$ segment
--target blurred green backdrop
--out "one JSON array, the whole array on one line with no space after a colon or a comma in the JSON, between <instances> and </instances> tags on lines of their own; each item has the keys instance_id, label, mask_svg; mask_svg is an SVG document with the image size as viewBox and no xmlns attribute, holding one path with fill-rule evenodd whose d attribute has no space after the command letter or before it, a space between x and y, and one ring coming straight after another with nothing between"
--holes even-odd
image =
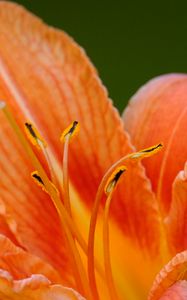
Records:
<instances>
[{"instance_id":1,"label":"blurred green backdrop","mask_svg":"<svg viewBox=\"0 0 187 300\"><path fill-rule=\"evenodd\" d=\"M164 73L173 72L187 72L187 2L162 0L153 1L123 0L107 1L103 0L99 1L79 0L54 0L50 1L34 0L19 0L14 2L22 4L39 16L51 25L61 28L67 32L81 45L82 45L98 70L101 78L108 89L109 93L115 104L121 111L132 94L143 84L151 78Z\"/></svg>"}]
</instances>

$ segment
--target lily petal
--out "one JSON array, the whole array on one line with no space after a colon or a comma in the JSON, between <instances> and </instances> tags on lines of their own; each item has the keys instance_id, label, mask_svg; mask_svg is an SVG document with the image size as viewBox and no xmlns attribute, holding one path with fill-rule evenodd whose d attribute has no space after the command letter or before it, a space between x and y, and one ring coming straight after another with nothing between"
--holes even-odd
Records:
<instances>
[{"instance_id":1,"label":"lily petal","mask_svg":"<svg viewBox=\"0 0 187 300\"><path fill-rule=\"evenodd\" d=\"M165 150L161 153L153 158L149 162L145 161L144 162L148 176L151 180L155 192L162 206L164 212L168 211L171 200L171 189L173 181L179 171L183 168L187 155L187 146L185 133L187 124L186 122L187 118L187 76L182 74L172 74L158 77L150 81L133 96L123 116L125 129L128 131L135 146L139 148L162 141L165 146Z\"/></svg>"},{"instance_id":2,"label":"lily petal","mask_svg":"<svg viewBox=\"0 0 187 300\"><path fill-rule=\"evenodd\" d=\"M60 285L52 285L46 277L42 275L32 275L31 277L20 280L14 280L11 275L7 272L0 270L0 297L3 297L4 300L16 300L20 299L25 300L31 299L44 300L56 300L60 299L67 300L84 300L84 298L74 291L72 289L66 288Z\"/></svg>"},{"instance_id":3,"label":"lily petal","mask_svg":"<svg viewBox=\"0 0 187 300\"><path fill-rule=\"evenodd\" d=\"M144 170L141 165L137 166L129 164L128 168L129 172L126 177L124 176L123 182L119 187L115 197L114 198L112 206L115 216L117 216L117 221L120 228L128 235L129 233L136 245L139 245L142 250L147 250L147 255L157 255L159 251L160 244L162 243L162 238L160 232L161 229L160 216L154 193L152 191L151 186L149 182L146 178Z\"/></svg>"},{"instance_id":4,"label":"lily petal","mask_svg":"<svg viewBox=\"0 0 187 300\"><path fill-rule=\"evenodd\" d=\"M107 91L102 85L95 70L83 51L76 43L64 33L48 27L38 19L16 4L1 1L0 20L0 50L1 66L0 71L1 83L0 96L6 100L12 108L21 126L26 118L33 120L37 127L53 150L54 155L62 161L62 147L59 140L62 131L74 120L79 121L81 128L79 136L71 145L70 166L71 178L81 196L88 201L93 201L99 181L105 170L114 162L124 154L133 151L127 137L124 133L122 123L116 110L112 107L112 103L108 99ZM22 56L22 65L18 64L18 58Z\"/></svg>"},{"instance_id":5,"label":"lily petal","mask_svg":"<svg viewBox=\"0 0 187 300\"><path fill-rule=\"evenodd\" d=\"M186 251L179 253L166 265L164 267L156 277L152 287L150 293L148 300L158 300L165 292L165 291L177 281L180 280L187 279L187 251Z\"/></svg>"},{"instance_id":6,"label":"lily petal","mask_svg":"<svg viewBox=\"0 0 187 300\"><path fill-rule=\"evenodd\" d=\"M58 216L47 194L40 190L40 188L34 184L30 174L33 170L33 166L26 155L12 129L6 121L1 111L0 116L0 122L1 126L0 131L0 135L2 143L0 151L0 168L1 172L0 193L1 198L0 205L0 215L6 219L7 223L21 246L33 253L48 261L54 266L62 271L64 278L67 267L70 275L69 262L66 246L65 238L62 232Z\"/></svg>"},{"instance_id":7,"label":"lily petal","mask_svg":"<svg viewBox=\"0 0 187 300\"><path fill-rule=\"evenodd\" d=\"M169 238L169 242L173 247L173 253L181 252L187 248L187 240L186 233L187 229L186 225L187 203L186 199L187 193L187 163L186 163L183 171L180 171L175 180L173 184L172 197L172 201L170 211L167 220L168 234Z\"/></svg>"},{"instance_id":8,"label":"lily petal","mask_svg":"<svg viewBox=\"0 0 187 300\"><path fill-rule=\"evenodd\" d=\"M59 164L62 158L62 151L59 140L62 131L74 120L78 120L81 125L80 135L70 146L70 178L80 197L87 204L93 202L100 180L111 164L126 154L132 152L133 148L129 141L128 135L124 132L122 122L108 97L107 92L98 78L97 73L81 48L64 33L46 26L37 18L27 12L18 5L0 1L0 8L0 96L6 100L14 112L20 125L27 119L33 121L47 142ZM114 200L113 213L127 235L137 236L137 241L149 245L154 240L158 245L158 215L150 184L145 175L143 168L139 165L135 165L129 172L129 178L124 187ZM138 223L134 221L134 214L138 215L140 210ZM129 204L129 194L132 198ZM142 232L144 232L144 236L142 240Z\"/></svg>"},{"instance_id":9,"label":"lily petal","mask_svg":"<svg viewBox=\"0 0 187 300\"><path fill-rule=\"evenodd\" d=\"M5 216L4 218L1 214L0 216L0 234L2 234L9 238L15 245L20 246L19 242L17 241L16 237L10 229L5 218Z\"/></svg>"},{"instance_id":10,"label":"lily petal","mask_svg":"<svg viewBox=\"0 0 187 300\"><path fill-rule=\"evenodd\" d=\"M41 274L45 276L54 283L63 283L65 282L61 277L57 271L50 265L42 260L38 257L33 255L14 245L6 236L0 235L0 268L10 273L13 278L17 280L22 279L26 277L30 277L33 274Z\"/></svg>"},{"instance_id":11,"label":"lily petal","mask_svg":"<svg viewBox=\"0 0 187 300\"><path fill-rule=\"evenodd\" d=\"M9 239L2 235L0 235L0 296L4 299L59 299L61 295L62 299L84 299L71 289L66 288L59 284L65 282L64 281L56 270L51 266L40 259L28 253L20 248L15 246ZM52 283L60 283L57 285L52 285Z\"/></svg>"},{"instance_id":12,"label":"lily petal","mask_svg":"<svg viewBox=\"0 0 187 300\"><path fill-rule=\"evenodd\" d=\"M166 290L166 291L160 299L161 300L186 300L187 298L187 281L183 280L184 281L179 281Z\"/></svg>"},{"instance_id":13,"label":"lily petal","mask_svg":"<svg viewBox=\"0 0 187 300\"><path fill-rule=\"evenodd\" d=\"M26 252L20 248L15 246L11 241L4 236L0 234L0 296L4 299L48 299L52 300L55 299L68 299L66 300L75 299L83 299L80 295L71 289L63 287L63 286L59 284L65 282L60 276L57 271L53 269L50 265L44 262L40 259ZM60 283L57 285L52 285L52 283Z\"/></svg>"}]
</instances>

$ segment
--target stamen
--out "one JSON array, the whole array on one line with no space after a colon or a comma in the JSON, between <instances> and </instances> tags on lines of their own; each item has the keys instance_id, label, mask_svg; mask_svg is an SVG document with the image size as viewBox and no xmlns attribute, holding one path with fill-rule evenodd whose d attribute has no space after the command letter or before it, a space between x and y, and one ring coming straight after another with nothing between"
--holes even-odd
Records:
<instances>
[{"instance_id":1,"label":"stamen","mask_svg":"<svg viewBox=\"0 0 187 300\"><path fill-rule=\"evenodd\" d=\"M10 111L7 106L4 102L0 102L3 103L0 107L5 115L8 121L15 132L19 140L26 152L29 156L32 162L32 163L38 171L42 174L42 178L47 178L47 176L43 168L35 154L29 144L14 118L14 117Z\"/></svg>"},{"instance_id":2,"label":"stamen","mask_svg":"<svg viewBox=\"0 0 187 300\"><path fill-rule=\"evenodd\" d=\"M26 122L25 125L25 131L28 138L32 144L40 149L41 149L41 144L45 147L47 146L46 142L44 140L37 129L36 129L32 123Z\"/></svg>"},{"instance_id":3,"label":"stamen","mask_svg":"<svg viewBox=\"0 0 187 300\"><path fill-rule=\"evenodd\" d=\"M64 142L64 146L63 163L63 179L64 197L64 203L65 207L70 215L71 215L71 207L69 189L69 181L68 166L68 162L69 144L71 138L77 134L79 130L79 123L76 121L75 121L71 123L71 125L66 128L62 134L60 140Z\"/></svg>"},{"instance_id":4,"label":"stamen","mask_svg":"<svg viewBox=\"0 0 187 300\"><path fill-rule=\"evenodd\" d=\"M111 300L117 300L118 298L113 278L111 262L109 237L109 213L112 197L117 184L118 182L119 184L119 180L126 169L124 166L121 166L116 169L110 177L108 181L106 186L105 191L107 195L107 198L104 211L103 230L103 241L104 261L104 266L106 279L110 297Z\"/></svg>"},{"instance_id":5,"label":"stamen","mask_svg":"<svg viewBox=\"0 0 187 300\"><path fill-rule=\"evenodd\" d=\"M44 156L46 161L49 168L51 179L55 184L57 184L56 175L49 155L47 151L47 144L35 126L30 122L27 122L23 125L25 125L25 131L27 136L31 143L35 146L40 150L42 150Z\"/></svg>"},{"instance_id":6,"label":"stamen","mask_svg":"<svg viewBox=\"0 0 187 300\"><path fill-rule=\"evenodd\" d=\"M31 176L34 180L42 189L43 190L48 193L48 190L47 190L43 181L38 172L39 171L35 171L31 173ZM56 194L59 198L59 192L55 185L49 180L48 179L48 183L50 186L50 191L54 190L53 191L53 194Z\"/></svg>"},{"instance_id":7,"label":"stamen","mask_svg":"<svg viewBox=\"0 0 187 300\"><path fill-rule=\"evenodd\" d=\"M106 194L107 195L112 192L118 181L121 176L126 169L127 171L127 168L123 166L119 167L116 168L116 169L109 178L106 185L104 190Z\"/></svg>"},{"instance_id":8,"label":"stamen","mask_svg":"<svg viewBox=\"0 0 187 300\"><path fill-rule=\"evenodd\" d=\"M44 183L39 175L37 171L35 171L31 173L31 175L32 177L39 186L42 187L43 190L45 188ZM46 189L45 190L46 192Z\"/></svg>"},{"instance_id":9,"label":"stamen","mask_svg":"<svg viewBox=\"0 0 187 300\"><path fill-rule=\"evenodd\" d=\"M142 158L140 159L151 156L155 154L161 150L163 146L163 145L164 144L160 143L156 145L142 150L133 154L132 154L129 156L133 159L138 158Z\"/></svg>"},{"instance_id":10,"label":"stamen","mask_svg":"<svg viewBox=\"0 0 187 300\"><path fill-rule=\"evenodd\" d=\"M59 195L59 192L55 185L51 182L49 180L50 190L46 189L45 185L38 171L35 171L31 173L31 175L35 182L47 193L52 197L56 199L57 200L52 199L61 220L62 217L65 221L72 235L73 236L74 236L84 252L87 256L87 246L85 241L78 231L77 231L75 226L72 222L72 220L67 213L62 204L58 199ZM96 268L101 275L102 273L102 271L100 266L97 262ZM55 196L56 193L56 198Z\"/></svg>"},{"instance_id":11,"label":"stamen","mask_svg":"<svg viewBox=\"0 0 187 300\"><path fill-rule=\"evenodd\" d=\"M77 284L77 288L89 299L92 299L91 293L89 287L86 275L83 264L75 243L74 238L71 233L64 218L63 210L63 206L59 198L58 197L58 191L56 187L49 180L49 182L46 188L45 183L39 172L36 171L31 174L36 183L47 193L48 193L53 201L53 202L60 217L60 220L65 233L70 250L72 252L73 264L74 267L73 270L75 273L75 279Z\"/></svg>"},{"instance_id":12,"label":"stamen","mask_svg":"<svg viewBox=\"0 0 187 300\"><path fill-rule=\"evenodd\" d=\"M146 149L141 150L138 152L132 153L125 156L120 159L110 167L103 177L98 188L93 206L90 224L88 242L88 272L90 285L94 293L96 300L99 299L96 282L95 274L95 270L94 266L95 266L94 254L95 232L96 226L99 207L103 195L103 191L104 191L109 178L116 168L121 165L125 162L132 159L133 160L135 159L140 160L155 154L159 151L160 151L162 147L162 143L159 143L159 144Z\"/></svg>"},{"instance_id":13,"label":"stamen","mask_svg":"<svg viewBox=\"0 0 187 300\"><path fill-rule=\"evenodd\" d=\"M46 178L44 184L49 181L47 175L35 154L29 144L18 125L17 124L12 114L6 105L5 102L1 101L0 104L0 108L4 113L11 126L15 132L20 142L25 150L25 151L30 158L33 165L38 171L42 178ZM87 247L86 243L81 235L78 231L77 227L73 224L72 220L67 213L62 204L60 200L59 205L59 210L63 216L64 219L68 225L72 233L81 247L85 254L87 254ZM58 205L58 203L55 204Z\"/></svg>"},{"instance_id":14,"label":"stamen","mask_svg":"<svg viewBox=\"0 0 187 300\"><path fill-rule=\"evenodd\" d=\"M29 144L14 118L12 114L4 102L0 102L0 108L4 113L11 126L15 132L27 154L30 158L33 165L37 170L38 179L37 183L41 181L44 185L46 190L50 196L59 215L60 220L64 229L70 248L74 254L73 256L75 261L74 264L78 273L75 277L77 281L78 290L81 287L84 293L88 299L91 299L91 295L87 281L84 269L77 249L75 249L75 245L73 237L76 238L85 253L87 253L87 247L82 237L73 223L71 219L64 208L62 203L57 193L56 194L57 189L54 189L54 187L49 180L43 168L35 154Z\"/></svg>"},{"instance_id":15,"label":"stamen","mask_svg":"<svg viewBox=\"0 0 187 300\"><path fill-rule=\"evenodd\" d=\"M78 121L73 121L63 132L60 139L63 142L65 142L66 137L69 136L71 138L76 135L79 131L80 127Z\"/></svg>"}]
</instances>

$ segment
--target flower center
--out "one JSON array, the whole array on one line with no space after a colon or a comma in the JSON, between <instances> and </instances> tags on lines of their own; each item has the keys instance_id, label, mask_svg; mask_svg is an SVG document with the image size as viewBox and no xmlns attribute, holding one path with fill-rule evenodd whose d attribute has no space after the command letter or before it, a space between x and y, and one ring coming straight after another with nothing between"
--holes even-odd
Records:
<instances>
[{"instance_id":1,"label":"flower center","mask_svg":"<svg viewBox=\"0 0 187 300\"><path fill-rule=\"evenodd\" d=\"M152 155L158 152L162 148L162 144L157 145L125 156L113 164L104 175L101 181L96 194L90 219L90 223L88 241L85 241L84 237L75 224L72 214L71 203L69 188L68 157L70 143L73 137L78 133L79 125L76 120L66 128L60 137L60 141L64 143L64 150L62 164L63 178L63 182L61 183L55 171L46 143L38 131L32 123L28 122L25 123L25 132L30 142L42 152L49 169L50 178L46 173L42 165L32 149L24 134L19 127L10 111L4 103L0 101L0 109L2 109L24 148L29 156L36 171L34 171L31 175L34 180L50 197L57 211L64 232L67 240L68 248L71 257L73 273L77 289L89 300L101 300L100 291L98 291L98 276L102 280L108 290L111 300L119 300L120 296L116 290L111 263L109 224L109 216L111 201L119 180L127 169L123 164L129 160L138 160ZM96 227L99 209L104 193L106 198L103 213L103 266L95 259L94 250ZM80 254L81 248L87 259L87 271Z\"/></svg>"}]
</instances>

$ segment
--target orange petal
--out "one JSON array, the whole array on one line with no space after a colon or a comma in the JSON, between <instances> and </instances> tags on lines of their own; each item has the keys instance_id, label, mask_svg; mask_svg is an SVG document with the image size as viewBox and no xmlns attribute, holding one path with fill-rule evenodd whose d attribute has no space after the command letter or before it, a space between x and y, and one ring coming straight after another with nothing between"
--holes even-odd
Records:
<instances>
[{"instance_id":1,"label":"orange petal","mask_svg":"<svg viewBox=\"0 0 187 300\"><path fill-rule=\"evenodd\" d=\"M186 232L187 228L186 225L187 203L186 198L187 200L187 162L183 171L180 171L173 184L172 197L172 201L170 211L167 219L167 223L169 239L170 244L173 246L173 252L174 254L181 251L185 250L187 247L187 239Z\"/></svg>"},{"instance_id":2,"label":"orange petal","mask_svg":"<svg viewBox=\"0 0 187 300\"><path fill-rule=\"evenodd\" d=\"M39 187L34 184L30 174L33 170L33 166L26 155L13 131L7 123L1 111L0 116L0 122L1 126L0 131L0 137L3 142L0 149L0 168L1 172L0 191L1 200L0 203L0 213L6 220L11 230L20 244L21 245L32 253L35 254L48 261L61 271L64 277L70 278L65 272L68 268L70 275L68 254L66 251L66 242L61 230L58 216L48 196Z\"/></svg>"},{"instance_id":3,"label":"orange petal","mask_svg":"<svg viewBox=\"0 0 187 300\"><path fill-rule=\"evenodd\" d=\"M64 33L46 26L37 18L27 12L18 5L1 1L0 8L0 97L5 99L9 104L17 117L20 126L26 118L32 120L50 146L56 158L61 162L62 156L62 151L59 139L62 131L74 120L79 120L81 128L80 134L76 140L71 143L70 158L70 178L82 199L87 203L92 203L101 179L108 167L119 158L132 150L128 137L124 132L122 123L107 94L98 77L97 73L81 48ZM150 185L145 176L142 168L138 165L133 167L119 198L115 197L113 211L126 234L136 236L140 244L151 245L153 240L158 243L158 224L154 198L151 191Z\"/></svg>"},{"instance_id":4,"label":"orange petal","mask_svg":"<svg viewBox=\"0 0 187 300\"><path fill-rule=\"evenodd\" d=\"M158 255L160 252L159 247L162 242L160 217L154 193L152 192L150 183L146 178L144 171L140 164L137 166L130 164L126 173L118 188L117 187L116 195L113 200L112 207L114 213L117 219L118 224L125 234L130 234L134 241L140 246L141 250L146 249L149 255Z\"/></svg>"},{"instance_id":5,"label":"orange petal","mask_svg":"<svg viewBox=\"0 0 187 300\"><path fill-rule=\"evenodd\" d=\"M17 280L23 279L23 278L31 276L33 274L41 274L45 276L54 283L63 283L64 281L60 276L58 272L51 266L47 263L43 261L39 258L25 251L19 247L15 246L6 236L0 235L0 268L10 273L13 278Z\"/></svg>"},{"instance_id":6,"label":"orange petal","mask_svg":"<svg viewBox=\"0 0 187 300\"><path fill-rule=\"evenodd\" d=\"M187 279L187 251L186 251L179 253L166 265L164 267L156 277L152 287L150 293L148 300L158 300L165 292L165 291L177 281L180 280Z\"/></svg>"},{"instance_id":7,"label":"orange petal","mask_svg":"<svg viewBox=\"0 0 187 300\"><path fill-rule=\"evenodd\" d=\"M76 120L80 122L81 131L78 138L71 143L70 168L71 178L80 194L88 201L93 201L99 181L105 170L115 161L123 155L132 150L127 137L124 133L122 123L117 112L112 106L105 89L102 85L95 70L81 48L76 45L66 34L46 26L37 18L27 12L18 5L1 1L0 6L0 80L0 97L5 99L13 109L21 127L25 119L31 119L47 141L60 163L62 159L62 146L59 140L61 133L72 121ZM21 56L22 64L18 62Z\"/></svg>"},{"instance_id":8,"label":"orange petal","mask_svg":"<svg viewBox=\"0 0 187 300\"><path fill-rule=\"evenodd\" d=\"M46 277L42 275L31 275L31 277L25 278L21 280L14 280L8 272L1 270L0 273L0 295L1 299L12 300L20 299L25 300L31 299L44 300L56 300L60 299L69 300L85 300L78 293L71 289L63 287L62 285L52 285L50 281Z\"/></svg>"},{"instance_id":9,"label":"orange petal","mask_svg":"<svg viewBox=\"0 0 187 300\"><path fill-rule=\"evenodd\" d=\"M186 300L187 298L187 281L182 280L184 281L179 281L166 290L166 291L159 300Z\"/></svg>"},{"instance_id":10,"label":"orange petal","mask_svg":"<svg viewBox=\"0 0 187 300\"><path fill-rule=\"evenodd\" d=\"M0 234L2 234L9 238L13 243L20 246L18 241L17 241L16 237L10 229L8 225L6 220L5 219L1 214L0 216Z\"/></svg>"},{"instance_id":11,"label":"orange petal","mask_svg":"<svg viewBox=\"0 0 187 300\"><path fill-rule=\"evenodd\" d=\"M53 286L52 283L62 283L65 281L60 276L58 272L51 266L40 259L26 252L20 248L15 246L11 241L4 236L0 234L0 295L4 299L12 299L20 297L22 299L37 299L58 299L63 296L69 299L83 299L77 293L70 289L62 287L61 285L57 285Z\"/></svg>"},{"instance_id":12,"label":"orange petal","mask_svg":"<svg viewBox=\"0 0 187 300\"><path fill-rule=\"evenodd\" d=\"M162 141L166 149L150 160L143 161L146 167L146 171L153 185L153 189L163 204L164 210L168 210L171 200L171 191L172 183L178 172L183 168L187 155L187 141L185 133L187 126L187 75L174 74L172 75L165 75L152 80L138 91L132 98L127 108L124 113L124 122L125 128L130 134L132 141L137 148L147 147L149 145Z\"/></svg>"}]
</instances>

